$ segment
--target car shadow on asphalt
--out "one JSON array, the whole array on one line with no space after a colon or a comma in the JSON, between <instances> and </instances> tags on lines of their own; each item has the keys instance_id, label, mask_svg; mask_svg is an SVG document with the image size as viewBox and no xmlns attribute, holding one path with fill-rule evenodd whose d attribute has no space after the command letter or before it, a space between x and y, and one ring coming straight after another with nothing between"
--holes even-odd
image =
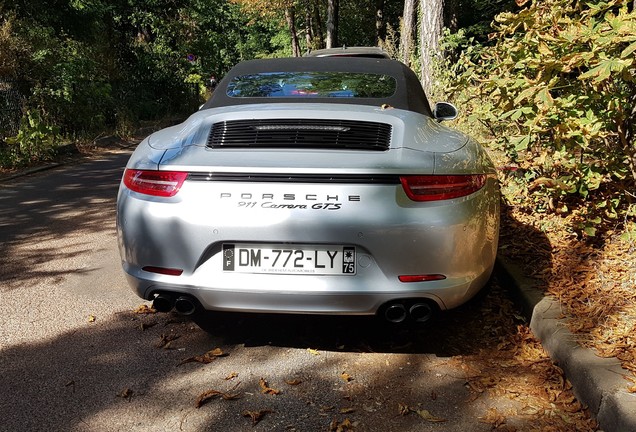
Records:
<instances>
[{"instance_id":1,"label":"car shadow on asphalt","mask_svg":"<svg viewBox=\"0 0 636 432\"><path fill-rule=\"evenodd\" d=\"M460 370L455 377L446 370L448 361L432 355L362 356L337 344L350 342L333 333L347 323L326 326L324 321L283 319L270 325L258 320L236 326L238 332L227 330L208 336L183 318L168 314L135 315L131 310L51 338L0 348L0 385L5 395L0 411L3 421L0 430L181 430L192 431L215 430L233 431L256 430L328 430L333 421L344 422L346 418L361 425L361 430L430 430L417 415L397 415L399 404L416 407L423 401L432 412L447 416L446 430L458 430L464 423L473 424L485 412L481 402L473 404ZM288 349L270 345L264 338L260 347L254 335L248 336L260 322L264 327L257 337L288 330L286 339L273 340L283 347L307 344L323 352L315 357L302 351L290 355ZM185 361L216 346L226 354L207 364ZM236 395L236 399L218 397L198 409L201 394L216 390L225 395ZM370 339L375 335L362 322L351 327L350 339L357 332ZM245 414L260 411L268 413L255 428ZM263 377L278 395L263 393L260 381ZM422 342L420 351L434 353L435 347ZM470 430L487 431L491 426L484 424ZM343 352L325 353L329 346ZM434 378L424 378L423 369L432 374ZM285 384L292 378L299 384ZM386 344L389 334L380 337ZM363 349L359 343L353 351ZM340 372L347 370L351 378Z\"/></svg>"},{"instance_id":2,"label":"car shadow on asphalt","mask_svg":"<svg viewBox=\"0 0 636 432\"><path fill-rule=\"evenodd\" d=\"M271 346L312 349L339 352L352 352L434 354L441 357L474 354L487 343L488 329L497 325L495 310L508 299L508 294L492 279L475 298L456 309L436 313L430 321L422 324L408 321L398 324L388 322L380 317L349 316L287 315L210 312L203 319L202 326L210 333L210 337L220 339L224 345Z\"/></svg>"}]
</instances>

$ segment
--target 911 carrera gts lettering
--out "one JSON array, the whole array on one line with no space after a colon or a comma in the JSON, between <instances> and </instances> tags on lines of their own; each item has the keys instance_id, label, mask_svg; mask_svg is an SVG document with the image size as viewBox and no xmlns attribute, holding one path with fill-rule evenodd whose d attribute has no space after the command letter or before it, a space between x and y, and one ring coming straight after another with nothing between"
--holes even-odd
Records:
<instances>
[{"instance_id":1,"label":"911 carrera gts lettering","mask_svg":"<svg viewBox=\"0 0 636 432\"><path fill-rule=\"evenodd\" d=\"M273 208L294 209L307 209L307 205L301 204L278 204L270 202L265 202L261 204L262 209L263 208Z\"/></svg>"},{"instance_id":2,"label":"911 carrera gts lettering","mask_svg":"<svg viewBox=\"0 0 636 432\"><path fill-rule=\"evenodd\" d=\"M342 203L317 203L312 205L312 209L337 210L338 210L342 207Z\"/></svg>"},{"instance_id":3,"label":"911 carrera gts lettering","mask_svg":"<svg viewBox=\"0 0 636 432\"><path fill-rule=\"evenodd\" d=\"M248 202L244 201L240 201L238 204L239 207L244 208L254 208L258 207L266 209L307 209L309 208L307 204L279 204L272 202L262 202L259 206L259 202L253 201ZM318 210L338 210L342 208L342 203L316 203L311 205L311 209Z\"/></svg>"}]
</instances>

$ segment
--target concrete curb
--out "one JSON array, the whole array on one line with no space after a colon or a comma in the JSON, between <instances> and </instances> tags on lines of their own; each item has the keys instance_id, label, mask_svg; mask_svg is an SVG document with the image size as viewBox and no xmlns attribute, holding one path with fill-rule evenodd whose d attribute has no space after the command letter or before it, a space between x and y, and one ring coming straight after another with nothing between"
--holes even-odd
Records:
<instances>
[{"instance_id":1,"label":"concrete curb","mask_svg":"<svg viewBox=\"0 0 636 432\"><path fill-rule=\"evenodd\" d=\"M618 359L597 357L591 349L581 347L560 317L561 313L558 301L552 297L543 295L542 291L537 287L537 282L525 276L518 265L507 259L498 256L495 271L501 283L511 288L511 293L528 320L533 333L540 341L555 363L561 367L572 385L575 394L581 403L587 405L603 430L621 432L636 432L636 394L627 393L629 382L623 377L630 376L629 372L622 368Z\"/></svg>"}]
</instances>

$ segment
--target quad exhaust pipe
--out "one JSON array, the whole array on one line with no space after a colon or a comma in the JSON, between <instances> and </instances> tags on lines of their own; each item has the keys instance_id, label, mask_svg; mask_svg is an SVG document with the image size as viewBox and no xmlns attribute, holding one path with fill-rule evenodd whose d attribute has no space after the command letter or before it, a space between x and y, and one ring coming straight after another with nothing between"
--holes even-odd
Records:
<instances>
[{"instance_id":1,"label":"quad exhaust pipe","mask_svg":"<svg viewBox=\"0 0 636 432\"><path fill-rule=\"evenodd\" d=\"M197 307L194 301L189 297L185 296L181 296L175 300L175 311L181 315L188 316L192 315L196 312Z\"/></svg>"},{"instance_id":2,"label":"quad exhaust pipe","mask_svg":"<svg viewBox=\"0 0 636 432\"><path fill-rule=\"evenodd\" d=\"M433 316L433 311L430 305L426 303L417 303L412 305L409 310L409 314L412 320L417 323L423 323L429 321Z\"/></svg>"},{"instance_id":3,"label":"quad exhaust pipe","mask_svg":"<svg viewBox=\"0 0 636 432\"><path fill-rule=\"evenodd\" d=\"M178 314L186 316L192 315L196 312L198 303L192 297L183 295L176 297L170 294L164 293L160 293L153 299L153 308L158 312L169 312L174 309Z\"/></svg>"},{"instance_id":4,"label":"quad exhaust pipe","mask_svg":"<svg viewBox=\"0 0 636 432\"><path fill-rule=\"evenodd\" d=\"M408 313L404 305L400 303L395 303L386 308L384 316L387 321L393 323L400 323L406 320Z\"/></svg>"},{"instance_id":5,"label":"quad exhaust pipe","mask_svg":"<svg viewBox=\"0 0 636 432\"><path fill-rule=\"evenodd\" d=\"M410 320L416 323L424 323L430 320L434 314L434 309L427 303L423 302L413 303L407 310L407 306L404 303L396 302L389 305L384 311L384 317L386 321L396 324L403 322L410 318Z\"/></svg>"},{"instance_id":6,"label":"quad exhaust pipe","mask_svg":"<svg viewBox=\"0 0 636 432\"><path fill-rule=\"evenodd\" d=\"M174 298L171 296L163 293L156 296L153 301L152 307L158 312L169 312L173 309L174 305Z\"/></svg>"}]
</instances>

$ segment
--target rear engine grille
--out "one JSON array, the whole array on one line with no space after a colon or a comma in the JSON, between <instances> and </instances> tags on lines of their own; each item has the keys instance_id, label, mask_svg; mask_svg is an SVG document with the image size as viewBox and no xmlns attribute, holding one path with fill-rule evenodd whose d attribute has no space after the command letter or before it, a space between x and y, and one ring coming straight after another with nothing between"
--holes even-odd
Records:
<instances>
[{"instance_id":1,"label":"rear engine grille","mask_svg":"<svg viewBox=\"0 0 636 432\"><path fill-rule=\"evenodd\" d=\"M207 145L213 148L239 148L248 147L271 148L307 148L330 149L357 149L383 151L388 150L390 143L392 126L388 124L364 121L307 119L263 119L261 120L235 120L216 123L212 126Z\"/></svg>"}]
</instances>

